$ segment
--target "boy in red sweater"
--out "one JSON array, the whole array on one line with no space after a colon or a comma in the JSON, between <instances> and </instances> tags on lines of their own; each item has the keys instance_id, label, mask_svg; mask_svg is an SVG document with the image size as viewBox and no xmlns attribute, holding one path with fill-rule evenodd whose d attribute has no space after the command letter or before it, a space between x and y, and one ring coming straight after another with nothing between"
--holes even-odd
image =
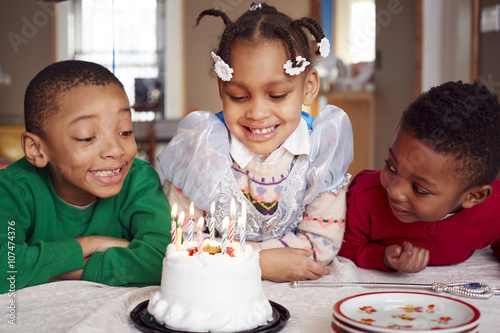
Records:
<instances>
[{"instance_id":1,"label":"boy in red sweater","mask_svg":"<svg viewBox=\"0 0 500 333\"><path fill-rule=\"evenodd\" d=\"M432 89L418 97L404 112L388 154L385 166L382 171L364 171L359 173L350 185L347 197L347 220L344 241L339 254L352 260L360 267L390 271L419 272L429 265L459 264L469 258L475 250L491 245L496 256L500 259L500 181L496 178L500 168L500 105L497 96L478 83L448 82Z\"/></svg>"}]
</instances>

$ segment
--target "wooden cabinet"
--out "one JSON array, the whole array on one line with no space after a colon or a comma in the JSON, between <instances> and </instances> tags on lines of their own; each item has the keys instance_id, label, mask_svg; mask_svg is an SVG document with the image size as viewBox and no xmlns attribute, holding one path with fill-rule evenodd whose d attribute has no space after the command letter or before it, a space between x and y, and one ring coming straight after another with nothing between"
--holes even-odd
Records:
<instances>
[{"instance_id":1,"label":"wooden cabinet","mask_svg":"<svg viewBox=\"0 0 500 333\"><path fill-rule=\"evenodd\" d=\"M353 130L354 152L354 157L348 171L353 177L360 171L374 168L374 97L372 92L331 92L331 93L320 95L317 102L313 105L311 113L316 116L321 105L328 104L334 105L344 110L349 115Z\"/></svg>"},{"instance_id":2,"label":"wooden cabinet","mask_svg":"<svg viewBox=\"0 0 500 333\"><path fill-rule=\"evenodd\" d=\"M21 136L25 129L24 124L14 125L6 125L0 124L0 162L13 162L24 156L21 144Z\"/></svg>"}]
</instances>

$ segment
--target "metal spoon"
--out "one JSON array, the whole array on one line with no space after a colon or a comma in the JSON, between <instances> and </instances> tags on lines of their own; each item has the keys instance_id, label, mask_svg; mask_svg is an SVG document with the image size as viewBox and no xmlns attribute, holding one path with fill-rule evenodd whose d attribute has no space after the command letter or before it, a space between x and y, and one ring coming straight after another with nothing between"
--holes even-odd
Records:
<instances>
[{"instance_id":1,"label":"metal spoon","mask_svg":"<svg viewBox=\"0 0 500 333\"><path fill-rule=\"evenodd\" d=\"M409 283L396 283L374 282L325 282L303 281L294 281L290 283L291 288L310 287L336 287L351 286L374 287L390 287L401 288L424 289L430 289L439 292L448 292L459 296L482 299L488 299L495 295L500 295L500 289L492 288L488 285L480 282L459 282L447 283L435 282L431 284Z\"/></svg>"}]
</instances>

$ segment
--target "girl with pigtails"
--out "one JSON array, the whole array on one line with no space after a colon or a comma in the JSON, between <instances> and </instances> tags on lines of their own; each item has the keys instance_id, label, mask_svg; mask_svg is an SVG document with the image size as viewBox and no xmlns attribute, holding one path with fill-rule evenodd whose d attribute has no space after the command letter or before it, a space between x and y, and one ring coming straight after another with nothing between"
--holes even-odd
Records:
<instances>
[{"instance_id":1,"label":"girl with pigtails","mask_svg":"<svg viewBox=\"0 0 500 333\"><path fill-rule=\"evenodd\" d=\"M316 118L302 111L302 105L311 105L319 91L319 74L311 65L312 59L310 47L311 34L315 40L316 54L327 57L331 47L318 23L310 18L294 20L265 3L253 2L247 11L233 23L221 10L209 9L200 13L197 22L209 15L222 19L225 26L217 51L212 53L223 110L217 114L205 111L192 112L181 121L176 135L158 158L165 180L165 193L172 207L176 202L179 211L189 212L190 203L194 202L194 219L203 216L207 222L211 216L211 208L215 202L215 230L222 236L222 218L231 215L230 200L236 199L236 216L240 216L242 204L247 208L246 245L259 250L262 278L277 282L317 279L332 272L327 267L334 259L342 243L346 208L345 195L350 176L346 171L353 158L352 128L347 114L336 106L327 105ZM236 224L235 239L241 234Z\"/></svg>"}]
</instances>

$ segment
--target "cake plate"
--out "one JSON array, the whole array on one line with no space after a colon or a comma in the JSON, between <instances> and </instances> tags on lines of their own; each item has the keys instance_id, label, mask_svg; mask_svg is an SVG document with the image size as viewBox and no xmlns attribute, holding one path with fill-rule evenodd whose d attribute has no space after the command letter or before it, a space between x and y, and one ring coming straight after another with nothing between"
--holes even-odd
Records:
<instances>
[{"instance_id":1,"label":"cake plate","mask_svg":"<svg viewBox=\"0 0 500 333\"><path fill-rule=\"evenodd\" d=\"M165 326L155 321L154 317L150 315L147 309L149 303L149 299L137 305L130 313L130 317L135 327L141 331L147 333L187 333L188 331L184 331L173 329ZM240 331L236 333L273 333L281 331L285 326L290 316L289 311L281 305L273 301L269 301L273 311L273 320L266 325L262 325L250 330ZM193 332L189 331L191 333L196 333L198 332Z\"/></svg>"}]
</instances>

